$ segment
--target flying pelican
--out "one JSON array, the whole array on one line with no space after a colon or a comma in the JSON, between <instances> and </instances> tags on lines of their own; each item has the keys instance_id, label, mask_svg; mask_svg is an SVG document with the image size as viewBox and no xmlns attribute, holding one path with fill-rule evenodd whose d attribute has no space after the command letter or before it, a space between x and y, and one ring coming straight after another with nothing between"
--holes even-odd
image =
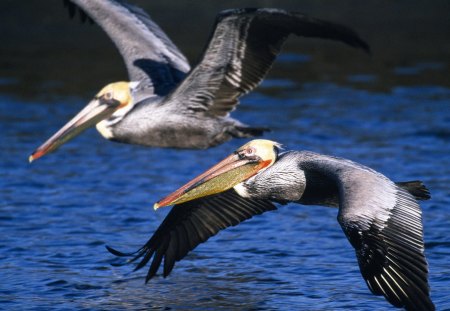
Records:
<instances>
[{"instance_id":1,"label":"flying pelican","mask_svg":"<svg viewBox=\"0 0 450 311\"><path fill-rule=\"evenodd\" d=\"M424 252L423 231L420 208L416 200L425 200L430 198L428 190L420 181L401 182L395 183L383 175L365 166L345 159L304 151L289 151L279 154L280 144L267 140L253 140L240 148L222 161L163 199L155 204L155 208L176 204L146 244L136 252L125 254L108 247L109 251L118 256L133 256L127 263L142 258L136 269L140 269L152 259L146 281L154 277L163 260L163 277L169 275L175 263L185 257L188 252L220 231L266 211L275 210L274 202L284 203L291 202L307 205L321 205L339 208L337 219L349 241L354 248L362 276L373 294L382 295L394 306L416 311L435 310L429 295L428 268Z\"/></svg>"},{"instance_id":2,"label":"flying pelican","mask_svg":"<svg viewBox=\"0 0 450 311\"><path fill-rule=\"evenodd\" d=\"M199 149L212 147L236 137L247 137L258 136L268 129L248 126L230 117L229 113L236 108L240 97L254 89L262 80L271 66L290 33L300 36L337 40L353 47L369 51L368 45L352 30L341 25L309 17L303 14L276 9L239 9L227 10L218 14L214 28L200 62L191 70L188 62L184 56L165 34L142 9L121 1L107 0L70 0L71 9L75 5L102 27L115 44L124 59L130 82L111 83L103 88L87 106L43 144L35 150L29 158L30 162L54 150L86 129L94 125L103 137L112 141L149 146Z\"/></svg>"}]
</instances>

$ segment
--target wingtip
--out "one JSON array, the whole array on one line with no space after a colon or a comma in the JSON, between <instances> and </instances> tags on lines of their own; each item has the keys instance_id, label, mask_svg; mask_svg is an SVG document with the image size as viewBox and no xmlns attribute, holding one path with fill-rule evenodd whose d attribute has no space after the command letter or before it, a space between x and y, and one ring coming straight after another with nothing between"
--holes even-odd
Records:
<instances>
[{"instance_id":1,"label":"wingtip","mask_svg":"<svg viewBox=\"0 0 450 311\"><path fill-rule=\"evenodd\" d=\"M152 274L149 272L146 276L145 280L145 284L149 284L148 283L155 275L156 274Z\"/></svg>"},{"instance_id":2,"label":"wingtip","mask_svg":"<svg viewBox=\"0 0 450 311\"><path fill-rule=\"evenodd\" d=\"M271 129L266 127L257 127L241 126L237 126L230 132L234 137L245 138L256 137L263 136L265 132L271 132Z\"/></svg>"},{"instance_id":3,"label":"wingtip","mask_svg":"<svg viewBox=\"0 0 450 311\"><path fill-rule=\"evenodd\" d=\"M114 249L111 247L107 245L105 245L105 247L108 251L109 252L114 255L119 257L123 257L128 256L131 254L124 253Z\"/></svg>"},{"instance_id":4,"label":"wingtip","mask_svg":"<svg viewBox=\"0 0 450 311\"><path fill-rule=\"evenodd\" d=\"M397 181L397 185L404 189L414 196L416 200L427 200L431 199L431 194L429 190L422 181L418 180L414 180L416 181L398 182Z\"/></svg>"}]
</instances>

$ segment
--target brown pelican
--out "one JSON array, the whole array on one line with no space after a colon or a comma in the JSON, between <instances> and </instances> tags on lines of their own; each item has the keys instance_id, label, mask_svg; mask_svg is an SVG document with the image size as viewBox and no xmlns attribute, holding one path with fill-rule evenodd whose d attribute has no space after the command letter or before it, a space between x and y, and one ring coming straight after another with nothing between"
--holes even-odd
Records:
<instances>
[{"instance_id":1,"label":"brown pelican","mask_svg":"<svg viewBox=\"0 0 450 311\"><path fill-rule=\"evenodd\" d=\"M163 277L171 272L175 262L180 260L191 250L221 230L235 225L258 214L276 209L272 202L294 202L306 205L321 205L339 208L337 219L349 241L355 250L361 273L372 293L376 295L383 295L392 305L410 310L435 310L429 295L428 268L424 253L423 230L421 220L421 210L416 200L430 199L428 189L419 181L395 183L383 175L365 166L345 159L304 151L290 151L279 154L279 144L266 140L252 140L219 163L162 200L155 204L155 208L176 204L147 243L136 252L127 254L108 248L114 254L120 256L134 256L127 263L142 258L136 269L141 268L153 259L145 281L154 277L164 258Z\"/></svg>"},{"instance_id":2,"label":"brown pelican","mask_svg":"<svg viewBox=\"0 0 450 311\"><path fill-rule=\"evenodd\" d=\"M299 36L329 39L343 42L353 47L368 51L369 47L355 32L341 25L309 17L303 14L276 9L237 9L224 11L218 14L214 28L200 62L191 71L187 59L144 11L137 7L121 1L107 0L70 0L71 9L75 5L102 27L116 45L125 62L130 81L109 84L102 89L85 108L35 151L28 160L32 161L54 150L89 127L95 125L103 137L110 140L126 143L158 147L191 148L207 148L224 142L234 137L248 137L261 135L266 129L248 126L230 117L229 113L237 106L240 97L254 89L262 80L271 66L288 36L292 33Z\"/></svg>"}]
</instances>

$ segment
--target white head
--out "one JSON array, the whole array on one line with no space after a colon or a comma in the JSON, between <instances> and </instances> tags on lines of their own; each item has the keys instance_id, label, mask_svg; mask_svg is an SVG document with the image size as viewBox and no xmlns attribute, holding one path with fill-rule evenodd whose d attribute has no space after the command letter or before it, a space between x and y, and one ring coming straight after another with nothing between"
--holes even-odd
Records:
<instances>
[{"instance_id":1,"label":"white head","mask_svg":"<svg viewBox=\"0 0 450 311\"><path fill-rule=\"evenodd\" d=\"M135 104L132 93L140 82L115 82L107 85L74 117L34 152L29 158L30 162L56 149L63 144L78 135L86 129L96 124L99 131L105 138L112 138L112 134L111 127L118 122L132 109Z\"/></svg>"}]
</instances>

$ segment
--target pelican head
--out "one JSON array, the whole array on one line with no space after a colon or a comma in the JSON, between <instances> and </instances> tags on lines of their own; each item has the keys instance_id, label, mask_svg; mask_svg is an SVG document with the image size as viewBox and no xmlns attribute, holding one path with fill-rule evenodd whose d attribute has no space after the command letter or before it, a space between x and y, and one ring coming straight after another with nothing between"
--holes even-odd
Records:
<instances>
[{"instance_id":1,"label":"pelican head","mask_svg":"<svg viewBox=\"0 0 450 311\"><path fill-rule=\"evenodd\" d=\"M110 127L122 119L128 111L130 111L134 105L132 92L139 83L137 82L115 82L107 85L74 117L43 144L35 150L29 158L30 163L48 153L53 151L66 142L78 135L86 129L96 124L98 131L106 138L112 138Z\"/></svg>"},{"instance_id":2,"label":"pelican head","mask_svg":"<svg viewBox=\"0 0 450 311\"><path fill-rule=\"evenodd\" d=\"M251 141L239 148L234 152L223 160L205 172L201 174L171 194L161 200L154 205L155 210L160 207L182 203L206 196L222 192L234 187L272 165L277 159L280 144L269 140L258 139Z\"/></svg>"}]
</instances>

